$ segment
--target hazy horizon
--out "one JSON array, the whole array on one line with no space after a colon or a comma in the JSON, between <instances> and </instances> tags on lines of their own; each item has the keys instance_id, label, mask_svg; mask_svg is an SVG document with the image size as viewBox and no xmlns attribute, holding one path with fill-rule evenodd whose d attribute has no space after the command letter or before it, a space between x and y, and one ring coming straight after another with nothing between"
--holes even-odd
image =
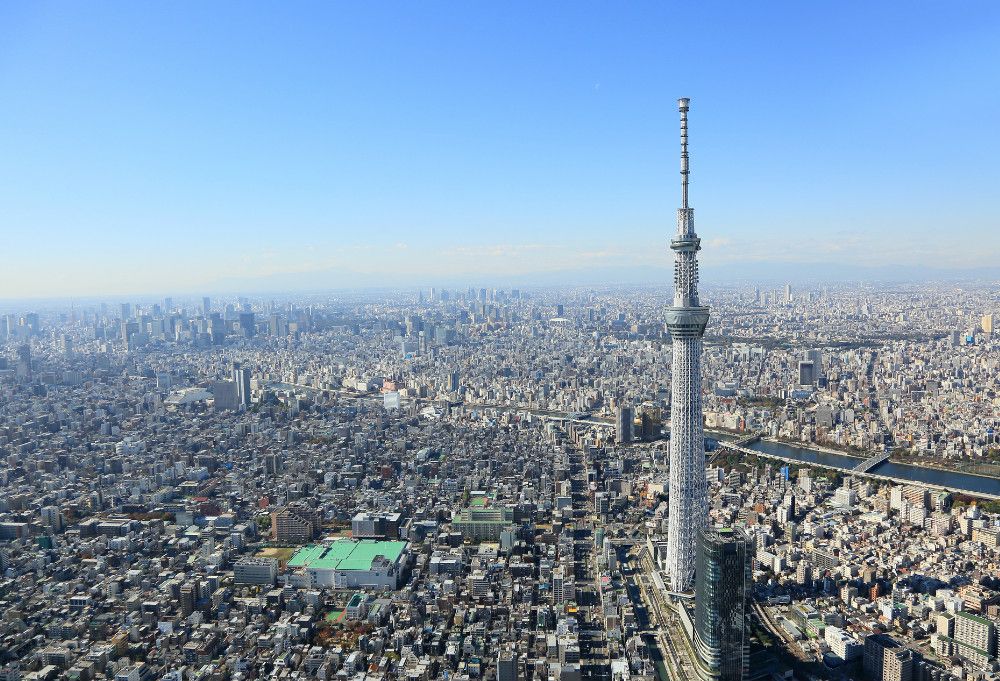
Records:
<instances>
[{"instance_id":1,"label":"hazy horizon","mask_svg":"<svg viewBox=\"0 0 1000 681\"><path fill-rule=\"evenodd\" d=\"M500 277L472 274L448 278L379 280L375 277L311 286L282 286L276 280L273 286L254 286L254 281L234 282L230 287L87 293L75 295L0 297L0 312L22 312L28 309L62 309L68 304L89 305L120 302L157 303L168 297L177 303L185 300L198 304L205 295L215 300L240 297L281 301L313 296L324 297L347 294L428 293L434 288L456 292L484 288L503 290L519 289L526 292L592 288L598 290L663 288L668 294L673 288L670 268L646 268L639 270L597 270L550 273L546 276ZM947 286L978 288L1000 282L1000 268L952 269L934 269L906 266L871 267L850 267L829 263L811 263L791 264L787 269L777 268L771 263L755 263L741 268L719 267L703 268L701 279L706 299L711 299L713 290L756 287L763 291L782 289L787 283L797 292L829 287L842 288L846 287Z\"/></svg>"}]
</instances>

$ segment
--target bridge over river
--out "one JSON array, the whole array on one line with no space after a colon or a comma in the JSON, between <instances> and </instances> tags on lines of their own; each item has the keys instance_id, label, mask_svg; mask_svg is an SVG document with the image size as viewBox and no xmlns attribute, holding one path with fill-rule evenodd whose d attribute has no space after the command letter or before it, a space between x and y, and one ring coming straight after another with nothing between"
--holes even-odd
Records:
<instances>
[{"instance_id":1,"label":"bridge over river","mask_svg":"<svg viewBox=\"0 0 1000 681\"><path fill-rule=\"evenodd\" d=\"M793 463L799 463L901 484L915 484L934 489L940 489L986 499L1000 500L1000 479L955 471L913 466L889 461L889 453L881 453L867 459L831 451L765 439L754 440L744 444L740 442L741 435L706 430L706 437L719 440L721 446L747 454Z\"/></svg>"}]
</instances>

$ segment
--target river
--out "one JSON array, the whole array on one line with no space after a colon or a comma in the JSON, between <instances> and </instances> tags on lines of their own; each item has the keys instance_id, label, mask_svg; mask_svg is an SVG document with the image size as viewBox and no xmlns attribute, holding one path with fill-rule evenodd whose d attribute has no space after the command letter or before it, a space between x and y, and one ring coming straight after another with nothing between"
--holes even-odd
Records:
<instances>
[{"instance_id":1,"label":"river","mask_svg":"<svg viewBox=\"0 0 1000 681\"><path fill-rule=\"evenodd\" d=\"M890 462L886 462L877 466L870 472L875 475L884 476L942 487L957 492L966 492L973 495L977 493L1000 497L1000 479L968 474L959 472L928 468ZM762 439L748 446L748 449L809 463L845 470L853 469L863 459L845 454L828 452L807 447ZM736 439L719 433L711 433L709 437L716 437L723 440Z\"/></svg>"}]
</instances>

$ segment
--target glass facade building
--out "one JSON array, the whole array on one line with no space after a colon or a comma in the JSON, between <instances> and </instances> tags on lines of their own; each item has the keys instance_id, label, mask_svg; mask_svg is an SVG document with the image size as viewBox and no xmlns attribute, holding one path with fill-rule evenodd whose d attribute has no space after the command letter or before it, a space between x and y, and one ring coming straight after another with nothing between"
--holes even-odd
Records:
<instances>
[{"instance_id":1,"label":"glass facade building","mask_svg":"<svg viewBox=\"0 0 1000 681\"><path fill-rule=\"evenodd\" d=\"M745 532L738 528L726 528L708 527L699 532L696 577L694 644L703 667L704 678L725 681L740 681L748 671L748 649L746 637L746 618L747 590L750 583L750 541Z\"/></svg>"}]
</instances>

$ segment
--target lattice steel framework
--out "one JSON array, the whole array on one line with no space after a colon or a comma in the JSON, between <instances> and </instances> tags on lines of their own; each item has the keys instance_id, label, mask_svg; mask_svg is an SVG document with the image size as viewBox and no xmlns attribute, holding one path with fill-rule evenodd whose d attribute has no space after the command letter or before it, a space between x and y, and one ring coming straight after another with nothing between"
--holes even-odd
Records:
<instances>
[{"instance_id":1,"label":"lattice steel framework","mask_svg":"<svg viewBox=\"0 0 1000 681\"><path fill-rule=\"evenodd\" d=\"M670 472L667 567L671 590L681 592L690 590L693 586L697 552L698 533L707 523L707 486L705 468L701 389L701 367L702 339L709 315L708 308L700 305L697 292L698 276L697 252L700 248L700 241L694 230L693 210L688 205L688 185L687 114L690 100L684 98L679 100L681 144L682 206L678 211L677 232L670 245L675 254L674 281L675 290L673 306L667 310L667 324L672 337L672 371Z\"/></svg>"}]
</instances>

